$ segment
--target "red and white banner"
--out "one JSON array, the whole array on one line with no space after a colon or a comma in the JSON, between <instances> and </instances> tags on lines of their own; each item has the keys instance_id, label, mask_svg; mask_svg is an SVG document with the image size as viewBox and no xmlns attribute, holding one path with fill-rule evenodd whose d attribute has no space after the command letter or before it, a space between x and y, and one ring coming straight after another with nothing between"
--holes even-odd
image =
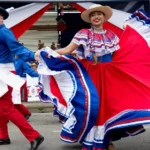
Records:
<instances>
[{"instance_id":1,"label":"red and white banner","mask_svg":"<svg viewBox=\"0 0 150 150\"><path fill-rule=\"evenodd\" d=\"M18 38L35 23L44 13L52 4L50 3L31 3L31 4L15 9L9 11L10 15L8 19L4 22L6 26L12 30L17 38ZM122 33L123 29L123 24L126 18L130 15L129 13L114 9L113 10L113 15L109 21L104 24L104 26L106 29L110 29L113 31L120 37ZM78 10L81 12L82 12L90 7L93 3L89 2L85 3L73 3L73 6Z\"/></svg>"},{"instance_id":2,"label":"red and white banner","mask_svg":"<svg viewBox=\"0 0 150 150\"><path fill-rule=\"evenodd\" d=\"M104 22L104 28L106 29L110 29L116 33L119 37L122 35L123 29L123 24L126 18L130 15L129 13L114 9L113 10L113 14L109 21L108 20L105 24ZM81 12L85 11L87 9L92 5L95 3L88 2L86 3L73 3L73 6L78 10Z\"/></svg>"},{"instance_id":3,"label":"red and white banner","mask_svg":"<svg viewBox=\"0 0 150 150\"><path fill-rule=\"evenodd\" d=\"M22 7L15 9L9 11L10 16L9 14L8 20L7 18L4 22L6 26L12 30L16 37L17 38L18 38L27 30L43 15L52 4L50 3L31 3L33 4L26 5Z\"/></svg>"}]
</instances>

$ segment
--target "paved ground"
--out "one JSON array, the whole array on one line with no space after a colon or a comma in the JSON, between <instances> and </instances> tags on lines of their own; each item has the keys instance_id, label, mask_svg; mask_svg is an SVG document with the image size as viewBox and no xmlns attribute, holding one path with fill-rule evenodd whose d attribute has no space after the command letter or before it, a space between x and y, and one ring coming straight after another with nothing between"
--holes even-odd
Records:
<instances>
[{"instance_id":1,"label":"paved ground","mask_svg":"<svg viewBox=\"0 0 150 150\"><path fill-rule=\"evenodd\" d=\"M21 104L24 104L31 112L38 113L48 113L53 112L53 108L54 108L52 104L50 103L35 102L24 102Z\"/></svg>"},{"instance_id":2,"label":"paved ground","mask_svg":"<svg viewBox=\"0 0 150 150\"><path fill-rule=\"evenodd\" d=\"M57 120L57 118L54 118L51 113L34 113L30 119L30 123L45 137L45 141L43 143L40 147L39 150L80 150L82 149L80 145L78 144L68 144L63 142L59 139L59 135L61 127L61 125ZM121 140L117 142L115 142L116 147L117 145L118 150L150 150L150 136L149 138L150 133L150 129L147 125L146 129L148 131L143 134L139 135L135 137L126 138ZM20 132L13 124L9 123L9 128L10 136L12 143L11 145L7 146L0 146L0 150L27 150L31 147L30 146L28 142L25 138Z\"/></svg>"}]
</instances>

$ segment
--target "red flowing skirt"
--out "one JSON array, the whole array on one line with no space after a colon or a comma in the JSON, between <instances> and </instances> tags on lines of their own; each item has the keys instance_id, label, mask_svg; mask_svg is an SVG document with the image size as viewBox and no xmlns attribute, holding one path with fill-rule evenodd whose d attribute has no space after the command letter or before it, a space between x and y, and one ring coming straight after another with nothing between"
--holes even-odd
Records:
<instances>
[{"instance_id":1,"label":"red flowing skirt","mask_svg":"<svg viewBox=\"0 0 150 150\"><path fill-rule=\"evenodd\" d=\"M96 87L99 95L100 104L99 108L99 117L98 115L96 126L101 126L105 124L109 119L114 117L123 112L130 110L136 111L141 110L146 110L146 111L150 109L150 50L144 38L133 29L129 27L127 27L125 32L124 32L120 41L120 49L113 54L112 58L112 62L103 62L105 63L100 62L95 65L91 61L85 60L80 60L80 61L86 69L90 75L91 79ZM145 116L139 117L133 117L128 119L123 122L118 122L116 123L121 124L134 123L130 126L136 126L136 122L142 121L139 126L145 123L150 120L150 116Z\"/></svg>"}]
</instances>

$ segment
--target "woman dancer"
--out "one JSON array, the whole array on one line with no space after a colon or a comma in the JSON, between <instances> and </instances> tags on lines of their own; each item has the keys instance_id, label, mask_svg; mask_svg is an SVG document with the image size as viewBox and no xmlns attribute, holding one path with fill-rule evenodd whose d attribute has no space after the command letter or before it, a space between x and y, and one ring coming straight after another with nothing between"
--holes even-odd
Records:
<instances>
[{"instance_id":1,"label":"woman dancer","mask_svg":"<svg viewBox=\"0 0 150 150\"><path fill-rule=\"evenodd\" d=\"M119 42L118 37L111 31L103 29L103 23L111 17L112 13L112 9L107 6L94 5L81 14L83 20L92 24L92 28L80 30L74 37L71 43L66 47L54 52L45 48L40 53L40 59L39 72L41 75L40 83L42 90L40 94L42 101L47 102L52 101L57 108L58 113L62 118L64 122L61 135L61 139L68 142L75 142L79 141L83 146L83 150L102 150L107 147L110 150L115 149L111 142L112 140L116 140L131 135L136 135L144 131L142 125L145 124L150 123L150 113L149 109L150 103L150 79L149 75L150 71L150 62L149 37L149 15L142 10L137 11L126 20L125 30ZM69 56L60 56L63 55L68 54L76 49L77 49L78 62L76 59ZM50 87L45 83L50 80ZM49 78L49 75L53 75L54 76ZM44 89L48 87L50 88L48 90ZM45 70L46 66L49 71Z\"/></svg>"}]
</instances>

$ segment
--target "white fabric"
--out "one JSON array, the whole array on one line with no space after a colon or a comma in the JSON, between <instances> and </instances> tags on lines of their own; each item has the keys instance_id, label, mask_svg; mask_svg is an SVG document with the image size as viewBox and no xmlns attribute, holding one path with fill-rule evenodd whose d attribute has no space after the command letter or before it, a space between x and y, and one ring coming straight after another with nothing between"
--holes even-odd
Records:
<instances>
[{"instance_id":1,"label":"white fabric","mask_svg":"<svg viewBox=\"0 0 150 150\"><path fill-rule=\"evenodd\" d=\"M38 81L44 85L43 88L43 90L44 94L50 97L50 98L54 98L54 96L51 91L50 84L49 85L50 79L49 74L47 75L44 74L40 75L40 81ZM44 70L44 69L43 68L43 70ZM42 74L42 71L41 72Z\"/></svg>"},{"instance_id":2,"label":"white fabric","mask_svg":"<svg viewBox=\"0 0 150 150\"><path fill-rule=\"evenodd\" d=\"M75 79L72 79L72 78L69 74L68 72L63 72L60 74L58 74L54 76L54 77L56 81L60 91L65 100L66 100L67 104L68 105L69 105L67 110L65 114L67 115L65 116L69 116L71 115L70 113L72 109L73 111L73 107L71 103L70 102L74 96L75 94L74 89L78 89L77 88L76 82L74 85L72 81L75 81Z\"/></svg>"},{"instance_id":3,"label":"white fabric","mask_svg":"<svg viewBox=\"0 0 150 150\"><path fill-rule=\"evenodd\" d=\"M113 24L121 29L123 29L123 26L124 22L130 14L131 13L129 13L122 11L114 9L113 8L113 13L112 17L107 21ZM83 8L87 9L92 5L95 3L88 2L86 3L76 3L79 5Z\"/></svg>"},{"instance_id":4,"label":"white fabric","mask_svg":"<svg viewBox=\"0 0 150 150\"><path fill-rule=\"evenodd\" d=\"M13 88L12 95L12 100L14 104L21 104L21 92L23 92L19 90L21 89L17 90ZM24 81L26 81L26 78L20 78Z\"/></svg>"},{"instance_id":5,"label":"white fabric","mask_svg":"<svg viewBox=\"0 0 150 150\"><path fill-rule=\"evenodd\" d=\"M30 75L26 74L27 87L28 86L38 86L38 77L31 77Z\"/></svg>"},{"instance_id":6,"label":"white fabric","mask_svg":"<svg viewBox=\"0 0 150 150\"><path fill-rule=\"evenodd\" d=\"M49 4L50 3L31 3L31 4L23 6L24 7L20 7L15 9L11 9L9 10L10 16L4 21L5 25L9 28L11 28L16 25L28 18L34 14L39 11L43 8ZM126 19L130 14L129 13L114 9L113 10L113 14L110 20L108 21L111 23L122 29L123 29L123 24ZM86 3L77 3L77 4L86 9L90 7L90 6L94 4L95 3L88 2Z\"/></svg>"},{"instance_id":7,"label":"white fabric","mask_svg":"<svg viewBox=\"0 0 150 150\"><path fill-rule=\"evenodd\" d=\"M39 62L38 69L37 70L40 75L55 75L61 73L58 71L53 71L49 69L41 57L39 56L40 57ZM42 48L39 52L43 50L44 51L49 52L50 51L52 56L55 57L59 56L59 54L55 52L48 47L44 47L46 48Z\"/></svg>"},{"instance_id":8,"label":"white fabric","mask_svg":"<svg viewBox=\"0 0 150 150\"><path fill-rule=\"evenodd\" d=\"M13 89L12 94L12 100L14 104L21 104L21 95L20 90Z\"/></svg>"},{"instance_id":9,"label":"white fabric","mask_svg":"<svg viewBox=\"0 0 150 150\"><path fill-rule=\"evenodd\" d=\"M100 126L93 126L89 133L87 135L83 143L85 143L87 145L92 145L93 142L98 144L99 143L103 143L104 139L104 137L107 133L109 131L113 129L125 127L128 127L130 125L136 125L140 123L150 123L150 120L144 120L132 122L130 123L126 122L122 124L117 124L112 127L111 127L107 129L106 128L109 124L113 122L122 116L131 112L137 111L135 110L129 109L124 111L123 111L106 121L106 123ZM141 131L143 131L143 129L144 128L140 129L136 132L133 133L135 134L128 133L131 135L133 135L140 132Z\"/></svg>"},{"instance_id":10,"label":"white fabric","mask_svg":"<svg viewBox=\"0 0 150 150\"><path fill-rule=\"evenodd\" d=\"M69 106L65 113L66 116L70 116L71 115L70 113L73 108L72 104L70 102L74 96L77 88L77 85L75 80L71 72L67 71L53 71L49 69L41 57L40 58L40 59L37 71L41 75L40 77L40 81L43 85L44 83L44 90L43 88L44 94L45 94L49 96L51 98L55 98L53 94L49 91L51 91L51 88L49 84L50 82L50 75L54 75L53 76L55 79L62 95L66 101ZM60 56L59 55L59 54L52 50L48 47L46 47L41 50L48 52L51 56L56 57ZM58 110L60 112L62 112L62 110L61 110L60 111L58 106ZM60 109L62 109L62 107L60 107Z\"/></svg>"},{"instance_id":11,"label":"white fabric","mask_svg":"<svg viewBox=\"0 0 150 150\"><path fill-rule=\"evenodd\" d=\"M104 136L108 130L106 130L106 126L119 118L124 115L135 110L129 109L124 111L123 111L113 117L108 120L107 121L106 123L100 126L93 126L89 133L87 135L85 139L85 142L84 143L92 142L95 141L93 142L98 143L103 142L104 138ZM124 126L125 125L120 125L120 126ZM124 124L126 125L127 123ZM98 142L99 141L101 142Z\"/></svg>"},{"instance_id":12,"label":"white fabric","mask_svg":"<svg viewBox=\"0 0 150 150\"><path fill-rule=\"evenodd\" d=\"M0 85L1 89L2 89L4 90L0 90L0 97L2 97L8 90L7 84L8 85L15 89L16 90L20 90L20 87L24 84L24 80L23 80L18 76L10 72L11 71L15 70L14 69L14 65L13 63L10 63L6 64L0 64Z\"/></svg>"},{"instance_id":13,"label":"white fabric","mask_svg":"<svg viewBox=\"0 0 150 150\"><path fill-rule=\"evenodd\" d=\"M41 56L40 58L39 65L37 70L40 75L40 82L43 88L43 90L44 94L48 96L52 99L54 99L54 98L58 101L57 97L54 96L52 92L50 92L52 87L50 85L50 79L51 81L50 75L53 75L62 95L68 106L66 107L62 105L62 104L58 102L57 105L57 111L63 115L67 118L69 118L64 124L62 128L67 132L70 133L72 133L72 127L73 129L76 123L77 122L75 117L73 114L75 110L71 103L71 101L75 94L77 89L77 84L71 72L67 71L53 71L47 68L47 66L43 60ZM51 56L53 57L57 57L60 55L55 52L48 47L45 48L44 48L40 51L44 51L48 52L49 56L49 60Z\"/></svg>"},{"instance_id":14,"label":"white fabric","mask_svg":"<svg viewBox=\"0 0 150 150\"><path fill-rule=\"evenodd\" d=\"M28 94L28 102L39 101L40 101L39 96L39 88L38 84L39 78L37 77L31 77L31 76L27 74L26 77L27 84Z\"/></svg>"},{"instance_id":15,"label":"white fabric","mask_svg":"<svg viewBox=\"0 0 150 150\"><path fill-rule=\"evenodd\" d=\"M0 97L2 97L7 91L8 93L8 87L4 82L0 81Z\"/></svg>"},{"instance_id":16,"label":"white fabric","mask_svg":"<svg viewBox=\"0 0 150 150\"><path fill-rule=\"evenodd\" d=\"M9 16L4 22L4 24L8 27L6 28L11 28L20 23L31 16L39 11L48 5L50 3L31 3L31 4L23 6L24 7L20 7L15 9L9 10Z\"/></svg>"}]
</instances>

